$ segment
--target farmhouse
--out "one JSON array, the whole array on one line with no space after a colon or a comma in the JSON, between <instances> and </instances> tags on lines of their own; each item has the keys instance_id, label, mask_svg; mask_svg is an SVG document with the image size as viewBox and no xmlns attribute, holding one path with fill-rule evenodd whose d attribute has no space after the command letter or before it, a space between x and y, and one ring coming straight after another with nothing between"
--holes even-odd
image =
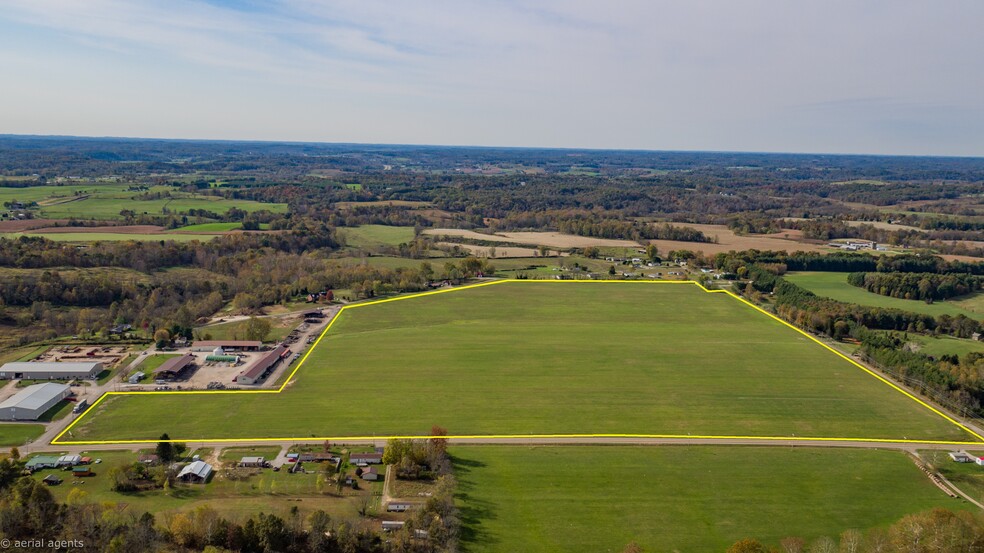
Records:
<instances>
[{"instance_id":1,"label":"farmhouse","mask_svg":"<svg viewBox=\"0 0 984 553\"><path fill-rule=\"evenodd\" d=\"M49 409L72 394L71 389L68 385L55 383L45 383L28 386L13 396L0 403L0 420L37 420Z\"/></svg>"},{"instance_id":2,"label":"farmhouse","mask_svg":"<svg viewBox=\"0 0 984 553\"><path fill-rule=\"evenodd\" d=\"M53 455L39 455L28 460L24 467L31 472L47 468L57 468L59 456Z\"/></svg>"},{"instance_id":3,"label":"farmhouse","mask_svg":"<svg viewBox=\"0 0 984 553\"><path fill-rule=\"evenodd\" d=\"M138 462L145 464L152 465L158 463L159 459L158 455L154 454L142 454L138 456Z\"/></svg>"},{"instance_id":4,"label":"farmhouse","mask_svg":"<svg viewBox=\"0 0 984 553\"><path fill-rule=\"evenodd\" d=\"M951 452L948 454L953 461L958 462L965 463L974 462L975 458L967 453L963 451L957 452Z\"/></svg>"},{"instance_id":5,"label":"farmhouse","mask_svg":"<svg viewBox=\"0 0 984 553\"><path fill-rule=\"evenodd\" d=\"M155 379L172 379L176 378L184 371L189 368L195 359L193 355L189 354L185 354L181 356L168 359L157 368L153 370L153 375Z\"/></svg>"},{"instance_id":6,"label":"farmhouse","mask_svg":"<svg viewBox=\"0 0 984 553\"><path fill-rule=\"evenodd\" d=\"M265 467L265 461L264 457L260 456L245 456L247 457L242 457L239 463L239 467Z\"/></svg>"},{"instance_id":7,"label":"farmhouse","mask_svg":"<svg viewBox=\"0 0 984 553\"><path fill-rule=\"evenodd\" d=\"M290 355L291 351L283 345L278 345L277 347L268 352L245 371L236 377L236 382L240 384L257 384L267 377L273 370L280 361Z\"/></svg>"},{"instance_id":8,"label":"farmhouse","mask_svg":"<svg viewBox=\"0 0 984 553\"><path fill-rule=\"evenodd\" d=\"M379 481L379 471L375 467L371 466L365 469L364 469L361 475L361 479L368 481Z\"/></svg>"},{"instance_id":9,"label":"farmhouse","mask_svg":"<svg viewBox=\"0 0 984 553\"><path fill-rule=\"evenodd\" d=\"M349 462L354 465L361 466L367 466L371 464L382 464L382 453L355 453L350 455Z\"/></svg>"},{"instance_id":10,"label":"farmhouse","mask_svg":"<svg viewBox=\"0 0 984 553\"><path fill-rule=\"evenodd\" d=\"M177 478L185 482L201 483L205 483L211 475L213 471L213 467L209 464L203 461L198 460L191 463L182 468L178 474Z\"/></svg>"},{"instance_id":11,"label":"farmhouse","mask_svg":"<svg viewBox=\"0 0 984 553\"><path fill-rule=\"evenodd\" d=\"M413 504L404 502L392 502L387 504L386 508L387 512L405 512L413 508Z\"/></svg>"},{"instance_id":12,"label":"farmhouse","mask_svg":"<svg viewBox=\"0 0 984 553\"><path fill-rule=\"evenodd\" d=\"M0 379L93 379L105 369L101 362L12 362L0 366Z\"/></svg>"},{"instance_id":13,"label":"farmhouse","mask_svg":"<svg viewBox=\"0 0 984 553\"><path fill-rule=\"evenodd\" d=\"M213 340L204 340L200 341L195 341L190 351L201 352L212 352L217 348L221 348L225 351L258 351L262 346L262 342L258 341L232 340L217 341Z\"/></svg>"},{"instance_id":14,"label":"farmhouse","mask_svg":"<svg viewBox=\"0 0 984 553\"><path fill-rule=\"evenodd\" d=\"M399 530L403 528L406 522L403 521L382 521L382 531L387 532Z\"/></svg>"}]
</instances>

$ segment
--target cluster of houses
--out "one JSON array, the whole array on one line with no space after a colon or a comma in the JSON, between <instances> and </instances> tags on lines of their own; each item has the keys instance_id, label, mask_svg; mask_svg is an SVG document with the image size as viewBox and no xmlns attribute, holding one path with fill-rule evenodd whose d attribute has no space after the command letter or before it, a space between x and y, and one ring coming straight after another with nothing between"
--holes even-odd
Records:
<instances>
[{"instance_id":1,"label":"cluster of houses","mask_svg":"<svg viewBox=\"0 0 984 553\"><path fill-rule=\"evenodd\" d=\"M32 473L45 469L61 468L63 470L71 472L72 476L77 477L93 476L90 466L92 461L89 457L85 457L78 455L67 454L62 456L54 455L39 455L29 459L25 466L26 469ZM49 474L42 481L48 485L56 485L61 483L62 479L55 474Z\"/></svg>"}]
</instances>

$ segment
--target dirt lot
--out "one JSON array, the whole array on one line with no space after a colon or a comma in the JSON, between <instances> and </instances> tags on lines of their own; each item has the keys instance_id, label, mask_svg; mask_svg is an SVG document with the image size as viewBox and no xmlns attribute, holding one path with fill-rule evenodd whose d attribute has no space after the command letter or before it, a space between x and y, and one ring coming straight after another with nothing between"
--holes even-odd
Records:
<instances>
[{"instance_id":1,"label":"dirt lot","mask_svg":"<svg viewBox=\"0 0 984 553\"><path fill-rule=\"evenodd\" d=\"M663 252L681 249L703 252L708 255L735 250L743 250L752 248L764 250L805 251L831 251L822 241L805 240L799 230L786 230L776 234L738 236L724 225L690 224L674 224L678 226L695 228L712 238L717 238L717 243L704 243L661 240L651 240ZM427 229L424 234L456 236L470 239L500 242L510 242L561 248L596 246L609 247L639 247L635 241L574 236L555 232L502 232L494 235L459 229ZM496 249L499 257L500 247Z\"/></svg>"},{"instance_id":2,"label":"dirt lot","mask_svg":"<svg viewBox=\"0 0 984 553\"><path fill-rule=\"evenodd\" d=\"M71 233L107 233L130 234L147 234L160 233L166 231L163 227L152 225L110 225L106 226L96 226L90 227L76 226L44 227L33 229L33 232L38 234Z\"/></svg>"},{"instance_id":3,"label":"dirt lot","mask_svg":"<svg viewBox=\"0 0 984 553\"><path fill-rule=\"evenodd\" d=\"M0 233L12 233L46 227L57 224L63 224L69 221L66 219L30 219L26 220L16 220L0 221Z\"/></svg>"}]
</instances>

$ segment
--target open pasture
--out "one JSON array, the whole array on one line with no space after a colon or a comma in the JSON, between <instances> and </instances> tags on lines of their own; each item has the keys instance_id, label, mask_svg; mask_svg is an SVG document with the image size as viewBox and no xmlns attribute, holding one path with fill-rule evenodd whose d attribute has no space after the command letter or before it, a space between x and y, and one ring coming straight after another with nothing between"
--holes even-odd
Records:
<instances>
[{"instance_id":1,"label":"open pasture","mask_svg":"<svg viewBox=\"0 0 984 553\"><path fill-rule=\"evenodd\" d=\"M976 319L984 319L984 293L977 293L928 304L923 301L884 296L847 284L847 272L790 272L783 277L819 296L827 297L844 302L875 307L894 308L934 316L946 314L952 316L961 314Z\"/></svg>"},{"instance_id":2,"label":"open pasture","mask_svg":"<svg viewBox=\"0 0 984 553\"><path fill-rule=\"evenodd\" d=\"M961 428L796 331L723 293L707 293L697 285L644 282L501 281L488 286L353 306L344 309L281 393L155 394L112 394L89 411L59 441L120 440L153 440L165 431L176 439L357 437L426 434L435 423L448 428L452 435L631 434L965 440L972 438ZM185 418L167 415L176 412L193 413Z\"/></svg>"},{"instance_id":3,"label":"open pasture","mask_svg":"<svg viewBox=\"0 0 984 553\"><path fill-rule=\"evenodd\" d=\"M835 538L847 528L866 529L890 524L905 515L938 507L957 509L971 508L970 503L945 496L903 453L891 451L795 448L731 447L503 447L454 447L455 466L459 484L458 502L462 511L464 550L473 553L499 551L620 551L633 540L646 551L723 551L736 541L750 536L774 547L785 537L796 536L811 542L822 535Z\"/></svg>"}]
</instances>

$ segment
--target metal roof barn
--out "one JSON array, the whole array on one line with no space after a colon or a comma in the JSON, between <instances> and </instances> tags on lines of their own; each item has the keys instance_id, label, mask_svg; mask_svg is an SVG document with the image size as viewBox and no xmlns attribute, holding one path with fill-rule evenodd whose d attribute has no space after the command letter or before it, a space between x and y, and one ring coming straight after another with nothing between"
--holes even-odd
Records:
<instances>
[{"instance_id":1,"label":"metal roof barn","mask_svg":"<svg viewBox=\"0 0 984 553\"><path fill-rule=\"evenodd\" d=\"M49 409L65 398L71 395L71 389L69 385L54 383L44 383L26 387L15 395L0 403L0 420L36 420Z\"/></svg>"},{"instance_id":2,"label":"metal roof barn","mask_svg":"<svg viewBox=\"0 0 984 553\"><path fill-rule=\"evenodd\" d=\"M101 362L11 362L0 366L0 379L71 379L76 378L93 379L105 369Z\"/></svg>"}]
</instances>

